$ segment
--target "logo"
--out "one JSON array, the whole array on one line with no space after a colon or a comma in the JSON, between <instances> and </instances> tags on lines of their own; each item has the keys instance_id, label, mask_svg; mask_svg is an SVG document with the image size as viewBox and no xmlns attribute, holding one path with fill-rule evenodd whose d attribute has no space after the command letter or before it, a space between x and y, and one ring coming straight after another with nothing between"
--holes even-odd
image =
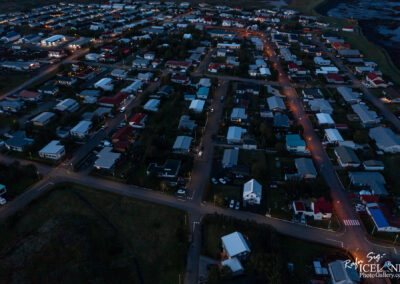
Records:
<instances>
[{"instance_id":1,"label":"logo","mask_svg":"<svg viewBox=\"0 0 400 284\"><path fill-rule=\"evenodd\" d=\"M394 263L390 260L384 260L386 255L387 254L378 254L373 252L370 252L365 256L365 260L357 258L353 261L349 259L344 261L345 269L353 269L358 271L360 278L381 278L400 279L400 264Z\"/></svg>"}]
</instances>

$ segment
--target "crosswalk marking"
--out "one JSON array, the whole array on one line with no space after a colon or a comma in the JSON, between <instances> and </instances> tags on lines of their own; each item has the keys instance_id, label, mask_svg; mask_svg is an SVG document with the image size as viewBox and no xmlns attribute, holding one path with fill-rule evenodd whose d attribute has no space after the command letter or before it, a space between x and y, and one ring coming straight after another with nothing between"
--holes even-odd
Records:
<instances>
[{"instance_id":1,"label":"crosswalk marking","mask_svg":"<svg viewBox=\"0 0 400 284\"><path fill-rule=\"evenodd\" d=\"M360 224L359 220L353 219L347 219L343 221L346 226L359 226Z\"/></svg>"}]
</instances>

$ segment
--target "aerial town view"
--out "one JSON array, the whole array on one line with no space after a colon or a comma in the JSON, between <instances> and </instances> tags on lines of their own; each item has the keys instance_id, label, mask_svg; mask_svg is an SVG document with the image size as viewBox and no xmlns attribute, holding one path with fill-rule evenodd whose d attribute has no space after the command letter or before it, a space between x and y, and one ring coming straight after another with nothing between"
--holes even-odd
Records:
<instances>
[{"instance_id":1,"label":"aerial town view","mask_svg":"<svg viewBox=\"0 0 400 284\"><path fill-rule=\"evenodd\" d=\"M400 0L342 0L208 0L200 1L70 0L0 0L0 284L89 283L189 284L206 283L305 284L400 283Z\"/></svg>"}]
</instances>

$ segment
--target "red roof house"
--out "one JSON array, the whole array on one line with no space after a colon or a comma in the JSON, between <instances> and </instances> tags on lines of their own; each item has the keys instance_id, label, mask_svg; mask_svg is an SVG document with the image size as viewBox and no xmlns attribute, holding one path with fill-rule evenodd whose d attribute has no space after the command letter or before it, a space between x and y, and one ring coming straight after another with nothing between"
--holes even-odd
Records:
<instances>
[{"instance_id":1,"label":"red roof house","mask_svg":"<svg viewBox=\"0 0 400 284\"><path fill-rule=\"evenodd\" d=\"M145 126L145 122L147 118L147 114L143 113L136 113L129 122L129 125L134 128L144 128Z\"/></svg>"}]
</instances>

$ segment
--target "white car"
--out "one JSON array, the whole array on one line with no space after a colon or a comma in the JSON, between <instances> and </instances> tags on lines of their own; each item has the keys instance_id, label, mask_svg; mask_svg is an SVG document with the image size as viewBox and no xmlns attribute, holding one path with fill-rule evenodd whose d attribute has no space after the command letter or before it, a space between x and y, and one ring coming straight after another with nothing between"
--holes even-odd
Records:
<instances>
[{"instance_id":1,"label":"white car","mask_svg":"<svg viewBox=\"0 0 400 284\"><path fill-rule=\"evenodd\" d=\"M216 178L211 178L211 182L216 185L217 183L218 185L218 182Z\"/></svg>"},{"instance_id":2,"label":"white car","mask_svg":"<svg viewBox=\"0 0 400 284\"><path fill-rule=\"evenodd\" d=\"M178 195L182 196L186 194L186 191L183 189L178 189L177 192Z\"/></svg>"},{"instance_id":3,"label":"white car","mask_svg":"<svg viewBox=\"0 0 400 284\"><path fill-rule=\"evenodd\" d=\"M233 209L235 204L235 202L236 201L232 200L230 202L229 208Z\"/></svg>"},{"instance_id":4,"label":"white car","mask_svg":"<svg viewBox=\"0 0 400 284\"><path fill-rule=\"evenodd\" d=\"M235 210L239 210L240 208L240 203L238 200L236 203Z\"/></svg>"},{"instance_id":5,"label":"white car","mask_svg":"<svg viewBox=\"0 0 400 284\"><path fill-rule=\"evenodd\" d=\"M0 205L5 205L7 202L5 198L1 198L0 196Z\"/></svg>"},{"instance_id":6,"label":"white car","mask_svg":"<svg viewBox=\"0 0 400 284\"><path fill-rule=\"evenodd\" d=\"M220 182L220 183L225 185L227 182L226 183L225 179L221 178L220 177L218 181Z\"/></svg>"}]
</instances>

